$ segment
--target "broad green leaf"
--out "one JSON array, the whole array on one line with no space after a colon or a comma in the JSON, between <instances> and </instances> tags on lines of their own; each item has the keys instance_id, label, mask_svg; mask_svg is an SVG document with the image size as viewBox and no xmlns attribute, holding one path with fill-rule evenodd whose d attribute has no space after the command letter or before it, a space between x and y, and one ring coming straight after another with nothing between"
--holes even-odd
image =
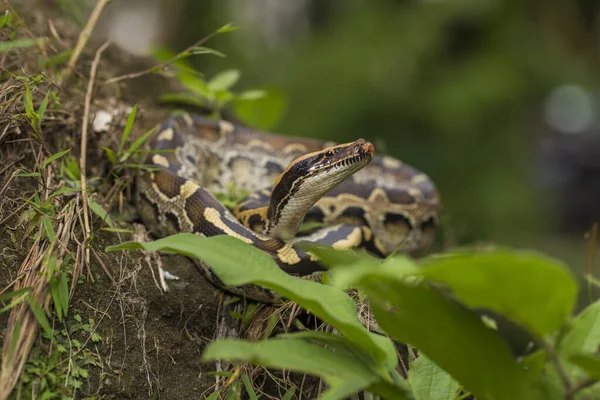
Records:
<instances>
[{"instance_id":1,"label":"broad green leaf","mask_svg":"<svg viewBox=\"0 0 600 400\"><path fill-rule=\"evenodd\" d=\"M233 86L239 79L241 75L239 70L233 69L229 69L219 73L210 80L207 84L209 89L213 92L223 91L227 90Z\"/></svg>"},{"instance_id":2,"label":"broad green leaf","mask_svg":"<svg viewBox=\"0 0 600 400\"><path fill-rule=\"evenodd\" d=\"M106 210L97 202L92 198L90 197L88 200L89 205L90 209L104 221L109 227L113 228L115 227L113 222L111 218L108 214Z\"/></svg>"},{"instance_id":3,"label":"broad green leaf","mask_svg":"<svg viewBox=\"0 0 600 400\"><path fill-rule=\"evenodd\" d=\"M212 99L212 92L209 88L205 80L200 77L193 75L189 73L180 73L176 75L178 79L183 86L192 93L203 98Z\"/></svg>"},{"instance_id":4,"label":"broad green leaf","mask_svg":"<svg viewBox=\"0 0 600 400\"><path fill-rule=\"evenodd\" d=\"M537 373L541 373L543 370L547 361L547 354L545 350L539 349L529 355L523 359L522 364L526 366L528 369Z\"/></svg>"},{"instance_id":5,"label":"broad green leaf","mask_svg":"<svg viewBox=\"0 0 600 400\"><path fill-rule=\"evenodd\" d=\"M205 261L213 270L220 279L230 285L237 286L252 283L271 289L295 302L338 330L342 334L372 354L379 363L386 362L386 348L379 347L379 339L374 339L376 335L367 331L359 320L353 301L342 291L336 288L311 281L293 277L281 270L269 255L249 245L234 237L225 235L205 238L192 234L178 234L152 242L144 243L130 242L108 247L106 251L140 249L151 251L170 251Z\"/></svg>"},{"instance_id":6,"label":"broad green leaf","mask_svg":"<svg viewBox=\"0 0 600 400\"><path fill-rule=\"evenodd\" d=\"M388 334L399 341L413 346L450 374L477 397L483 399L536 399L540 398L532 386L531 376L514 359L507 345L500 337L497 332L486 327L478 316L461 305L446 298L442 294L422 283L418 284L406 282L391 270L379 268L373 269L367 264L362 271L355 271L358 278L355 284L365 292L370 301L372 311L381 328Z\"/></svg>"},{"instance_id":7,"label":"broad green leaf","mask_svg":"<svg viewBox=\"0 0 600 400\"><path fill-rule=\"evenodd\" d=\"M67 154L71 151L71 147L67 149L51 155L43 161L40 167L42 169L49 164L54 161L58 159L59 159Z\"/></svg>"},{"instance_id":8,"label":"broad green leaf","mask_svg":"<svg viewBox=\"0 0 600 400\"><path fill-rule=\"evenodd\" d=\"M301 332L289 333L278 335L278 338L289 339L297 339L312 340L330 346L339 350L348 352L359 359L361 359L366 365L370 365L376 368L377 367L377 363L370 354L360 347L355 345L353 342L342 336L315 331L305 331ZM381 347L387 347L386 352L388 359L385 366L389 369L395 369L398 363L398 359L394 345L388 340L383 337L379 337L382 339Z\"/></svg>"},{"instance_id":9,"label":"broad green leaf","mask_svg":"<svg viewBox=\"0 0 600 400\"><path fill-rule=\"evenodd\" d=\"M588 378L595 379L600 379L600 356L596 354L585 354L575 354L571 356L568 360L582 369L586 373Z\"/></svg>"},{"instance_id":10,"label":"broad green leaf","mask_svg":"<svg viewBox=\"0 0 600 400\"><path fill-rule=\"evenodd\" d=\"M365 252L359 251L355 249L337 250L331 247L317 246L307 244L300 242L298 246L310 252L319 258L319 262L324 266L328 268L345 267L349 265L358 263L359 262L371 262L374 268L378 268L382 264L383 260L379 258L376 258ZM336 270L337 273L340 270Z\"/></svg>"},{"instance_id":11,"label":"broad green leaf","mask_svg":"<svg viewBox=\"0 0 600 400\"><path fill-rule=\"evenodd\" d=\"M35 317L47 336L52 337L52 330L48 320L44 312L38 303L33 296L30 294L26 296L31 310Z\"/></svg>"},{"instance_id":12,"label":"broad green leaf","mask_svg":"<svg viewBox=\"0 0 600 400\"><path fill-rule=\"evenodd\" d=\"M415 396L416 400L450 400L454 399L459 388L460 384L445 371L424 355L421 355L413 362L408 374L409 382Z\"/></svg>"},{"instance_id":13,"label":"broad green leaf","mask_svg":"<svg viewBox=\"0 0 600 400\"><path fill-rule=\"evenodd\" d=\"M593 353L597 351L600 345L600 301L596 301L580 313L569 325L568 329L558 344L558 352L560 357L564 360L569 361L574 354L580 354ZM580 376L581 372L576 369L567 371L570 377Z\"/></svg>"},{"instance_id":14,"label":"broad green leaf","mask_svg":"<svg viewBox=\"0 0 600 400\"><path fill-rule=\"evenodd\" d=\"M424 277L432 281L448 284L459 299L469 306L493 310L520 324L535 334L542 336L558 329L571 314L576 300L577 285L570 271L561 262L534 252L497 250L488 252L429 258L422 272Z\"/></svg>"},{"instance_id":15,"label":"broad green leaf","mask_svg":"<svg viewBox=\"0 0 600 400\"><path fill-rule=\"evenodd\" d=\"M283 369L320 376L328 383L328 391L323 394L321 399L341 399L369 386L378 381L379 377L361 361L344 352L335 352L327 350L320 346L308 343L302 340L272 339L254 343L241 340L220 340L209 344L202 355L204 361L225 360L231 361L248 362L271 368ZM396 399L404 398L402 390L398 390Z\"/></svg>"},{"instance_id":16,"label":"broad green leaf","mask_svg":"<svg viewBox=\"0 0 600 400\"><path fill-rule=\"evenodd\" d=\"M119 148L117 154L121 154L124 148L124 146L129 136L134 124L135 118L137 111L137 103L132 109L128 117L120 143Z\"/></svg>"},{"instance_id":17,"label":"broad green leaf","mask_svg":"<svg viewBox=\"0 0 600 400\"><path fill-rule=\"evenodd\" d=\"M266 91L266 95L260 98L251 100L237 100L234 105L234 110L237 116L247 125L256 128L268 131L274 129L283 117L287 106L287 98L283 93L277 90L271 89Z\"/></svg>"},{"instance_id":18,"label":"broad green leaf","mask_svg":"<svg viewBox=\"0 0 600 400\"><path fill-rule=\"evenodd\" d=\"M334 268L332 272L332 281L335 286L342 288L354 287L352 283L360 281L365 277L371 276L373 270L377 270L379 276L383 279L388 276L395 279L414 278L414 276L419 276L421 269L412 261L407 257L398 257L387 259L382 262L368 255L363 255L358 261L351 264L331 264ZM333 252L327 251L329 257ZM319 252L320 255L325 253Z\"/></svg>"}]
</instances>

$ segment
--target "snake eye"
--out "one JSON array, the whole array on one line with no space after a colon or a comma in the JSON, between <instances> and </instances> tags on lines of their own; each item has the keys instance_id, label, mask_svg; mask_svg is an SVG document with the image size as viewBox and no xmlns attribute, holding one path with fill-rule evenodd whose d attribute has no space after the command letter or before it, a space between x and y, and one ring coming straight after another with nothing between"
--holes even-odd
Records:
<instances>
[{"instance_id":1,"label":"snake eye","mask_svg":"<svg viewBox=\"0 0 600 400\"><path fill-rule=\"evenodd\" d=\"M325 152L325 156L328 157L332 157L334 154L334 152L330 150L329 150Z\"/></svg>"}]
</instances>

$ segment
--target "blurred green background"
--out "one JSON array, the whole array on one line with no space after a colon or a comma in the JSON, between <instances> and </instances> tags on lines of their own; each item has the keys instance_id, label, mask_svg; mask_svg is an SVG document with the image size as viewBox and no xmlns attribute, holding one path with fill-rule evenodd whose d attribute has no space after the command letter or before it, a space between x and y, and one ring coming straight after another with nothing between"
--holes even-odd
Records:
<instances>
[{"instance_id":1,"label":"blurred green background","mask_svg":"<svg viewBox=\"0 0 600 400\"><path fill-rule=\"evenodd\" d=\"M428 173L438 185L445 205L441 243L450 246L490 241L500 244L538 248L565 259L575 268L587 269L587 233L600 215L600 136L597 97L600 26L600 3L595 0L499 1L287 0L215 0L199 1L162 2L162 21L171 22L165 35L173 50L180 50L230 21L241 29L215 37L205 45L226 54L225 58L204 55L191 58L192 65L210 77L231 67L240 70L241 77L234 90L269 89L269 95L244 111L252 126L280 133L343 141L365 138L375 143L377 150L397 157Z\"/></svg>"}]
</instances>

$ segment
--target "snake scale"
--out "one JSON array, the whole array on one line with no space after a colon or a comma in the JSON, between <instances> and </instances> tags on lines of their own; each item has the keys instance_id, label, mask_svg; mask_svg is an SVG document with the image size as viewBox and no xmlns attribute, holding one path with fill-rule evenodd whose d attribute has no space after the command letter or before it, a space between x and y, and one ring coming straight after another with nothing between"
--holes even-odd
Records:
<instances>
[{"instance_id":1,"label":"snake scale","mask_svg":"<svg viewBox=\"0 0 600 400\"><path fill-rule=\"evenodd\" d=\"M376 155L373 144L362 139L347 144L338 144L305 138L296 138L256 131L224 121L216 121L190 114L183 114L172 117L160 125L150 140L146 163L155 168L142 170L136 181L137 207L142 220L152 234L161 237L181 232L190 232L205 236L231 235L269 254L285 272L307 279L319 279L324 269L313 255L302 249L299 243L305 242L342 249L362 247L379 256L385 256L399 248L402 252L413 254L428 248L433 241L441 210L441 201L435 185L427 175L392 157ZM231 287L223 283L204 262L199 262L202 272L211 283L229 292L262 302L277 303L283 299L277 294L254 285ZM228 191L231 186L250 193L230 212L213 194ZM303 236L297 234L301 222L319 222L326 225Z\"/></svg>"}]
</instances>

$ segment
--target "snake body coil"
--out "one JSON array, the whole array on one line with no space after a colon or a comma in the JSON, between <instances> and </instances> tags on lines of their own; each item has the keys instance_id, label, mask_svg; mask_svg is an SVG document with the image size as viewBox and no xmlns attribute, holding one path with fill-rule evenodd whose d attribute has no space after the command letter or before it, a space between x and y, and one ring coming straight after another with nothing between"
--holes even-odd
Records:
<instances>
[{"instance_id":1,"label":"snake body coil","mask_svg":"<svg viewBox=\"0 0 600 400\"><path fill-rule=\"evenodd\" d=\"M340 248L364 247L375 254L386 256L399 247L402 252L415 253L427 248L433 240L438 221L441 205L435 185L425 174L389 156L374 156L374 146L363 139L340 145L310 139L279 136L235 126L225 121L214 121L186 114L173 117L161 125L150 141L150 151L147 163L156 168L142 171L137 182L138 210L144 223L155 236L164 236L181 232L192 232L204 236L231 235L268 253L285 272L308 279L319 279L323 269L314 257L297 246L301 241ZM226 285L211 271L210 266L200 263L205 276L214 284L230 292L263 302L273 303L282 300L277 294L253 285L234 288ZM237 189L252 192L231 212L211 194L227 192L232 185ZM296 237L301 221L323 222L328 226L304 236Z\"/></svg>"}]
</instances>

